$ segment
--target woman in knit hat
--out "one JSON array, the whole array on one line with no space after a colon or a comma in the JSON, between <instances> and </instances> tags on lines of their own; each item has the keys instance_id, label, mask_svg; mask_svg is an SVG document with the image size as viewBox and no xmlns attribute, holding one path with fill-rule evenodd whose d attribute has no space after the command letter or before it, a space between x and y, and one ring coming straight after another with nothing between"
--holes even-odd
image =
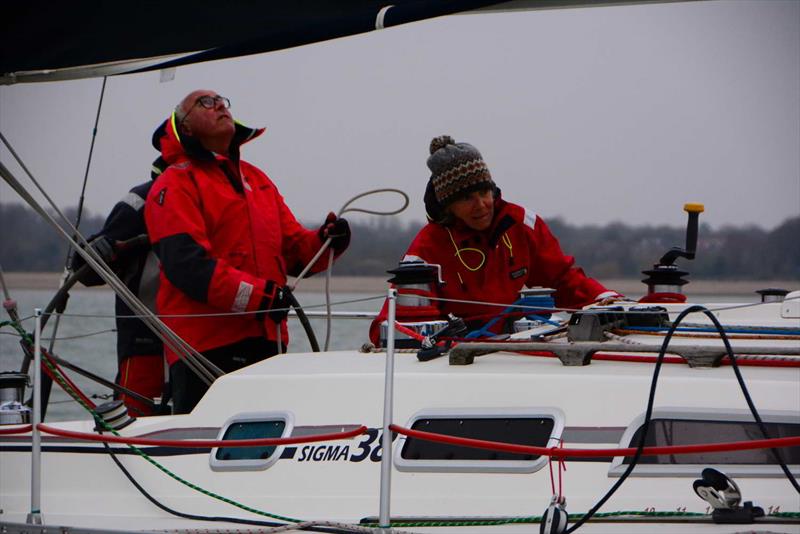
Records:
<instances>
[{"instance_id":1,"label":"woman in knit hat","mask_svg":"<svg viewBox=\"0 0 800 534\"><path fill-rule=\"evenodd\" d=\"M624 297L609 290L574 265L574 258L563 253L558 242L542 219L532 211L503 199L480 152L469 143L457 143L447 135L432 139L427 164L431 172L425 195L428 224L419 231L402 261L422 260L426 263L441 265L441 274L445 283L434 288L432 296L447 299L510 304L517 300L522 288L539 286L553 288L556 307L579 308L596 301L605 304ZM476 326L485 323L486 317L500 313L503 309L496 306L443 301L433 301L428 319L442 318L451 313ZM421 321L420 310L398 306L397 320ZM371 328L371 338L376 342L378 324L385 319L386 305Z\"/></svg>"}]
</instances>

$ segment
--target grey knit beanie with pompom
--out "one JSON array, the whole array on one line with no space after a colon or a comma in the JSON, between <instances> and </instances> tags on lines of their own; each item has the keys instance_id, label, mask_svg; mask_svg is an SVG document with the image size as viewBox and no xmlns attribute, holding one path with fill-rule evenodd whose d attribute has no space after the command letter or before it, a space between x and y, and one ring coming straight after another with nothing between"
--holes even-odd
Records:
<instances>
[{"instance_id":1,"label":"grey knit beanie with pompom","mask_svg":"<svg viewBox=\"0 0 800 534\"><path fill-rule=\"evenodd\" d=\"M479 151L473 146L467 143L456 143L448 134L432 138L430 145L430 156L427 160L427 165L432 173L431 179L437 201L444 206L460 195L487 186L494 187L490 173Z\"/></svg>"}]
</instances>

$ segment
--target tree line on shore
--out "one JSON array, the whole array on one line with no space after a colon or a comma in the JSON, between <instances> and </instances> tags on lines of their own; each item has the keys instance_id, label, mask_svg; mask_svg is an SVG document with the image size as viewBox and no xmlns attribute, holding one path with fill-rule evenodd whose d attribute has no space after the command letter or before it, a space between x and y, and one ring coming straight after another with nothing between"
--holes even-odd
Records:
<instances>
[{"instance_id":1,"label":"tree line on shore","mask_svg":"<svg viewBox=\"0 0 800 534\"><path fill-rule=\"evenodd\" d=\"M731 280L740 279L800 279L800 216L790 218L773 230L765 230L755 226L711 228L707 223L700 226L697 255L694 261L678 260L679 264L696 277ZM576 257L577 263L593 276L604 279L638 277L643 269L649 269L671 247L684 245L686 228L663 226L632 226L621 223L602 225L571 225L558 217L547 221L566 252ZM0 263L5 271L44 272L62 271L68 248L56 231L31 210L20 204L0 204ZM394 268L422 224L380 220L376 222L351 221L352 237L350 248L338 261L334 271L338 275L383 276L387 269ZM84 213L80 227L84 235L91 235L102 227L104 216ZM76 208L64 212L69 219L75 221Z\"/></svg>"}]
</instances>

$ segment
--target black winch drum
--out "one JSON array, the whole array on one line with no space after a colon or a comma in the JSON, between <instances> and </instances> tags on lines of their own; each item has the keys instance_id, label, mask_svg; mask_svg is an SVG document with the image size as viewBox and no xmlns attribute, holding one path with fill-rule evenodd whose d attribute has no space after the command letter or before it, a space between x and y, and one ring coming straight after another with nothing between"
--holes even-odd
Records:
<instances>
[{"instance_id":1,"label":"black winch drum","mask_svg":"<svg viewBox=\"0 0 800 534\"><path fill-rule=\"evenodd\" d=\"M27 374L15 372L2 372L0 375L0 425L21 424L28 424L30 421L30 409L23 404L23 399L25 388L29 383L29 378Z\"/></svg>"}]
</instances>

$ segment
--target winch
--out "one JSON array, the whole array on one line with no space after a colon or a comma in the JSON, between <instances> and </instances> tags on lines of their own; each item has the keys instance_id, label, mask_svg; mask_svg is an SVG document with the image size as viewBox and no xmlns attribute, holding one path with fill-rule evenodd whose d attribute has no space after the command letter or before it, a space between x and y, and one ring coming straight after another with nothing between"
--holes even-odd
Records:
<instances>
[{"instance_id":1,"label":"winch","mask_svg":"<svg viewBox=\"0 0 800 534\"><path fill-rule=\"evenodd\" d=\"M30 423L30 408L24 405L23 398L25 387L29 385L29 378L27 374L16 372L2 372L0 375L0 425L22 424L26 424Z\"/></svg>"},{"instance_id":2,"label":"winch","mask_svg":"<svg viewBox=\"0 0 800 534\"><path fill-rule=\"evenodd\" d=\"M686 203L683 208L688 214L685 248L673 247L655 264L651 270L643 271L647 278L641 281L648 286L648 294L641 302L684 302L685 298L681 287L690 282L682 278L689 273L678 268L674 263L677 258L682 257L690 260L694 259L697 246L698 226L699 214L705 210L703 204L695 203Z\"/></svg>"},{"instance_id":3,"label":"winch","mask_svg":"<svg viewBox=\"0 0 800 534\"><path fill-rule=\"evenodd\" d=\"M429 264L419 259L402 260L396 269L387 271L394 276L387 281L397 288L397 306L413 310L409 315L417 314L417 317L430 317L439 315L438 310L428 297L433 295L434 285L444 285L441 274L441 266L437 264ZM430 336L448 325L447 321L441 320L406 321L399 324L424 337ZM420 348L420 341L398 331L395 340L395 346L399 348ZM383 321L380 326L380 338L381 346L386 347L386 341L388 337L388 321Z\"/></svg>"}]
</instances>

